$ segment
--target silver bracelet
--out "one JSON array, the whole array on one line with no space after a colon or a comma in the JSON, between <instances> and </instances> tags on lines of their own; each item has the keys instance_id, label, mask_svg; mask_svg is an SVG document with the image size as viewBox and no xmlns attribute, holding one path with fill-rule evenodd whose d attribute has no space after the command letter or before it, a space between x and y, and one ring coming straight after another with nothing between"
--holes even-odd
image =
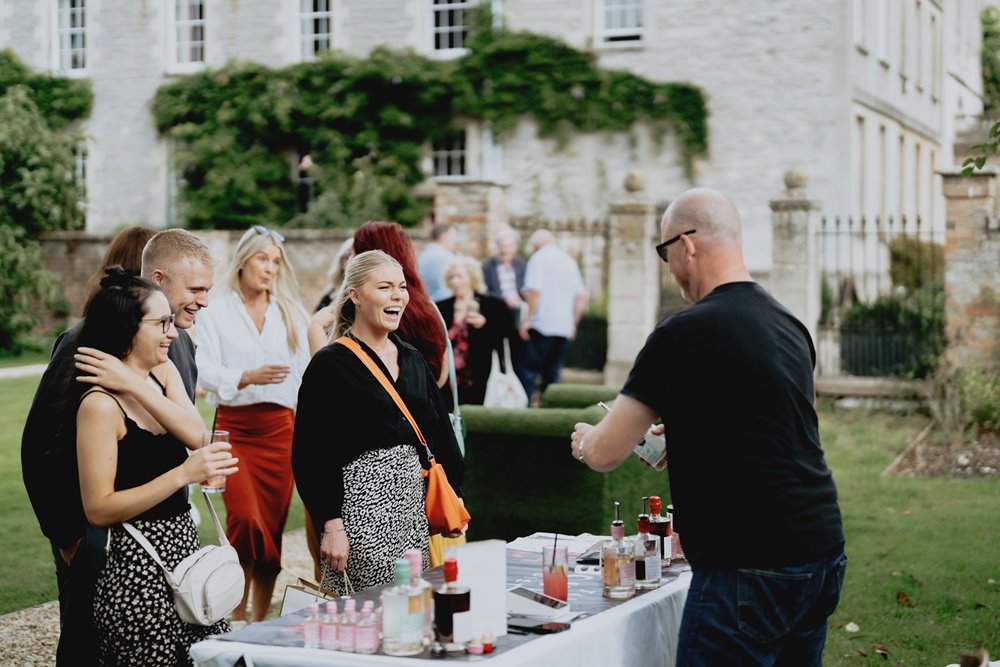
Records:
<instances>
[{"instance_id":1,"label":"silver bracelet","mask_svg":"<svg viewBox=\"0 0 1000 667\"><path fill-rule=\"evenodd\" d=\"M582 463L586 464L584 456L584 441L581 437L580 443L577 454L577 459Z\"/></svg>"}]
</instances>

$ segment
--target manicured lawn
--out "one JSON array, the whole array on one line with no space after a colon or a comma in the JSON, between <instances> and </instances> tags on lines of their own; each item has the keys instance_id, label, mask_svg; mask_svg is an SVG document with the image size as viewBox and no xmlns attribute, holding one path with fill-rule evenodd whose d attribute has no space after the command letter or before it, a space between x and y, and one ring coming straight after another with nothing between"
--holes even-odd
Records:
<instances>
[{"instance_id":1,"label":"manicured lawn","mask_svg":"<svg viewBox=\"0 0 1000 667\"><path fill-rule=\"evenodd\" d=\"M0 380L0 539L4 540L0 552L0 615L5 613L55 599L56 589L54 570L49 543L40 531L23 486L20 462L20 439L24 421L38 382L38 377ZM302 503L295 494L286 526L288 530L303 527ZM199 530L203 544L216 539L207 517L203 499L195 497L203 520ZM223 523L225 522L225 508L220 499L213 501ZM211 411L199 401L200 410L210 424Z\"/></svg>"},{"instance_id":2,"label":"manicured lawn","mask_svg":"<svg viewBox=\"0 0 1000 667\"><path fill-rule=\"evenodd\" d=\"M839 411L824 406L820 414L825 450L838 484L846 526L850 562L841 605L831 620L825 665L869 665L900 664L941 666L957 661L959 652L984 645L996 656L1000 648L1000 479L917 479L884 477L881 473L926 422L925 417ZM0 614L55 598L55 585L48 543L40 534L21 482L19 448L22 423L38 378L0 380L0 530L5 544L0 551ZM296 496L288 526L294 529L302 525L301 504ZM763 539L782 539L767 533L766 517L759 517ZM200 530L204 541L213 537L204 521ZM888 651L888 661L876 652L876 644ZM858 624L859 632L846 632L847 623ZM206 422L211 414L202 406ZM198 508L205 514L201 499Z\"/></svg>"}]
</instances>

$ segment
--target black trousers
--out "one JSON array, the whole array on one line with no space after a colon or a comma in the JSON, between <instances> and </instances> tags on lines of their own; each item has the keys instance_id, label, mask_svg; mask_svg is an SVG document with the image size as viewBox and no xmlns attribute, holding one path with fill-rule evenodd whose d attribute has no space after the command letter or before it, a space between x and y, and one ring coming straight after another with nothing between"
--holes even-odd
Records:
<instances>
[{"instance_id":1,"label":"black trousers","mask_svg":"<svg viewBox=\"0 0 1000 667\"><path fill-rule=\"evenodd\" d=\"M57 667L99 665L99 642L94 620L94 600L97 581L104 567L107 553L108 529L87 526L71 565L66 565L56 544L52 543L52 550L56 568L60 614L60 636L58 644L56 663Z\"/></svg>"}]
</instances>

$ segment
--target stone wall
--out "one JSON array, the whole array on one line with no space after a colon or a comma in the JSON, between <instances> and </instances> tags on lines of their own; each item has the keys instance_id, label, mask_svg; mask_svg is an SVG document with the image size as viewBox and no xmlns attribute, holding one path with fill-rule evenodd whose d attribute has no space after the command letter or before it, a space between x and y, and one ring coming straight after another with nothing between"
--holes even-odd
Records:
<instances>
[{"instance_id":1,"label":"stone wall","mask_svg":"<svg viewBox=\"0 0 1000 667\"><path fill-rule=\"evenodd\" d=\"M993 167L966 177L956 171L944 174L944 189L947 205L945 257L945 307L947 347L946 358L955 367L973 367L996 366L1000 363L1000 235L998 189L998 173Z\"/></svg>"}]
</instances>

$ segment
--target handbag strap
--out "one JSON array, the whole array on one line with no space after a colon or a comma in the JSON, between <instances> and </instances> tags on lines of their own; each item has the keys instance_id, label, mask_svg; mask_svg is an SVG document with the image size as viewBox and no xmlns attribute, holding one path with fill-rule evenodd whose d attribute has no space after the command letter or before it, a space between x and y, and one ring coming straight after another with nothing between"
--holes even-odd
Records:
<instances>
[{"instance_id":1,"label":"handbag strap","mask_svg":"<svg viewBox=\"0 0 1000 667\"><path fill-rule=\"evenodd\" d=\"M454 413L457 417L461 417L457 388L457 384L453 348L450 339L449 328L442 315L439 309L435 308L438 318L442 325L444 330L446 346L449 382L453 400L453 408Z\"/></svg>"},{"instance_id":2,"label":"handbag strap","mask_svg":"<svg viewBox=\"0 0 1000 667\"><path fill-rule=\"evenodd\" d=\"M342 336L333 342L343 345L354 353L370 371L386 390L407 419L414 430L418 438L428 451L429 458L434 458L419 427L400 396L387 377L366 352L352 339L346 336Z\"/></svg>"},{"instance_id":3,"label":"handbag strap","mask_svg":"<svg viewBox=\"0 0 1000 667\"><path fill-rule=\"evenodd\" d=\"M172 572L167 568L160 558L155 548L143 534L129 522L122 522L123 527L144 549L162 569L171 583L175 583ZM207 495L202 494L208 506L210 514L220 542L221 546L231 546L221 525L218 515Z\"/></svg>"}]
</instances>

